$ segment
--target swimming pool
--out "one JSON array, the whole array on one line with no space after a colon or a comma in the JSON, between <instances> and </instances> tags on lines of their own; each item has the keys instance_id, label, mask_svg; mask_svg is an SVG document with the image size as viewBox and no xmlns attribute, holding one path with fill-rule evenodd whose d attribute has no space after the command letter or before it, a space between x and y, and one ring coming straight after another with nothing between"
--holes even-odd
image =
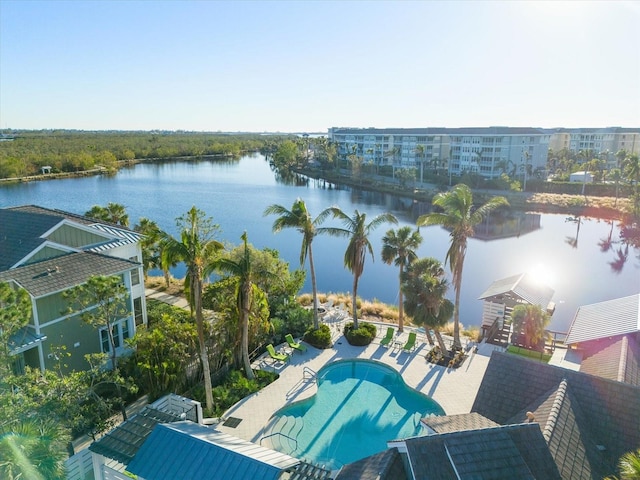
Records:
<instances>
[{"instance_id":1,"label":"swimming pool","mask_svg":"<svg viewBox=\"0 0 640 480\"><path fill-rule=\"evenodd\" d=\"M432 399L407 386L400 375L393 368L376 361L356 359L336 361L322 368L317 375L317 395L284 407L274 414L269 438L272 448L295 457L322 464L330 468L336 468L387 449L387 440L410 437L422 434L420 419L427 414L444 415L443 409Z\"/></svg>"}]
</instances>

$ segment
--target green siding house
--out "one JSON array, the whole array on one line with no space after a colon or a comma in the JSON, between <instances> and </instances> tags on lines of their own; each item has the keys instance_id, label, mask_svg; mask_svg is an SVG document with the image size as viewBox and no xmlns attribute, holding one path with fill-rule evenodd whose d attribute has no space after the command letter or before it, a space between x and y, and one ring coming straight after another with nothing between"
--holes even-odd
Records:
<instances>
[{"instance_id":1,"label":"green siding house","mask_svg":"<svg viewBox=\"0 0 640 480\"><path fill-rule=\"evenodd\" d=\"M69 370L80 370L88 367L84 357L88 353L111 353L106 330L93 328L81 320L79 312L69 312L64 292L85 282L93 275L119 276L128 291L129 315L114 324L118 355L126 353L125 340L134 335L137 326L147 322L142 268L141 235L129 229L66 212L34 206L23 206L0 209L0 281L26 290L31 298L32 318L27 326L14 335L9 343L18 371L28 366L44 370L58 364L55 347L63 347L72 355L64 362Z\"/></svg>"}]
</instances>

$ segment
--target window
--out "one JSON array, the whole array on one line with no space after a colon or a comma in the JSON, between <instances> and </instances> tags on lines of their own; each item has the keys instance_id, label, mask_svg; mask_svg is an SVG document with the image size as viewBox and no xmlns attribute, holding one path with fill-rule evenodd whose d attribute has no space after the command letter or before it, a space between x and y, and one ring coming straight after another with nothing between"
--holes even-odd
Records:
<instances>
[{"instance_id":1,"label":"window","mask_svg":"<svg viewBox=\"0 0 640 480\"><path fill-rule=\"evenodd\" d=\"M134 269L136 270L131 270L131 284L134 285L139 285L140 283L140 279L139 268ZM135 256L134 257L130 257L129 260L134 262L138 262L138 258L139 257Z\"/></svg>"},{"instance_id":2,"label":"window","mask_svg":"<svg viewBox=\"0 0 640 480\"><path fill-rule=\"evenodd\" d=\"M117 351L123 344L125 340L131 337L131 335L128 318L112 325L112 331L114 343ZM106 328L102 328L99 332L102 352L107 354L111 353L111 347L108 332Z\"/></svg>"},{"instance_id":3,"label":"window","mask_svg":"<svg viewBox=\"0 0 640 480\"><path fill-rule=\"evenodd\" d=\"M101 346L103 354L104 353L108 353L110 350L110 343L107 331L106 329L102 329L101 331L100 329Z\"/></svg>"}]
</instances>

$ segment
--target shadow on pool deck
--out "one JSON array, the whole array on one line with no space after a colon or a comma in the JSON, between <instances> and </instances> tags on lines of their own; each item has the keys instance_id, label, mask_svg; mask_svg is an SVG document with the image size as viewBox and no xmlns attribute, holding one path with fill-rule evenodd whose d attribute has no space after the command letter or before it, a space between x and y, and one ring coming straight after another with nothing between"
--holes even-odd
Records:
<instances>
[{"instance_id":1,"label":"shadow on pool deck","mask_svg":"<svg viewBox=\"0 0 640 480\"><path fill-rule=\"evenodd\" d=\"M285 405L307 398L317 392L315 381L306 371L316 372L326 364L339 359L357 358L376 360L391 366L401 374L406 384L433 398L449 414L469 413L470 411L493 349L493 345L481 345L478 352L469 357L463 366L455 370L427 363L425 357L430 348L423 335L418 335L418 348L412 352L405 352L401 348L383 347L378 343L383 334L379 328L379 334L372 344L365 347L350 346L343 336L335 335L333 348L321 350L309 346L306 352L294 352L287 363L273 366L268 356L257 359L254 363L254 369L266 369L277 372L280 376L277 380L260 391L244 399L225 412L224 418L232 417L241 418L242 422L235 428L225 427L220 423L214 427L218 430L258 444L268 430L268 424L274 413Z\"/></svg>"}]
</instances>

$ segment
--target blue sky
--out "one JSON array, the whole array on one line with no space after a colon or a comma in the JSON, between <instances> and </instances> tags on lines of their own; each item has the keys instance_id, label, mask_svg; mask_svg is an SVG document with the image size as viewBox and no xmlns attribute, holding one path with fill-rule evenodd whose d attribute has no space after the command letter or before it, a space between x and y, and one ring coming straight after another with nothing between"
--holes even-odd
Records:
<instances>
[{"instance_id":1,"label":"blue sky","mask_svg":"<svg viewBox=\"0 0 640 480\"><path fill-rule=\"evenodd\" d=\"M513 1L479 2L453 1L338 2L320 1L51 1L0 0L0 128L63 128L86 129L233 131L325 131L332 126L375 127L449 127L472 126L600 127L609 126L640 127L640 2L627 1L591 2Z\"/></svg>"}]
</instances>

